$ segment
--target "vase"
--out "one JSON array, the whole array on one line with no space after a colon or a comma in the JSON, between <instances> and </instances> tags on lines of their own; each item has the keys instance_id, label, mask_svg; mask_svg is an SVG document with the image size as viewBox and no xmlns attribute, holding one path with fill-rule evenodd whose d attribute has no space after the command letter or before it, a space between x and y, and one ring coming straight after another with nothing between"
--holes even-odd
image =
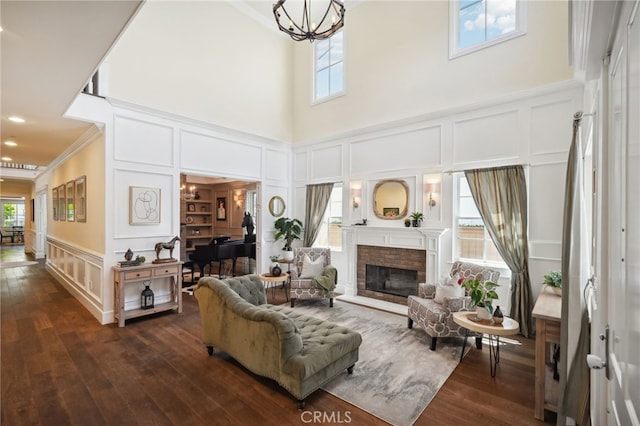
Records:
<instances>
[{"instance_id":1,"label":"vase","mask_svg":"<svg viewBox=\"0 0 640 426\"><path fill-rule=\"evenodd\" d=\"M412 226L415 227L420 227L421 223L421 220L412 219Z\"/></svg>"},{"instance_id":2,"label":"vase","mask_svg":"<svg viewBox=\"0 0 640 426\"><path fill-rule=\"evenodd\" d=\"M492 316L490 312L484 307L477 306L476 309L476 317L481 320L491 320Z\"/></svg>"},{"instance_id":3,"label":"vase","mask_svg":"<svg viewBox=\"0 0 640 426\"><path fill-rule=\"evenodd\" d=\"M411 226L411 222L409 221L405 221L407 222L404 222L405 227L409 227Z\"/></svg>"},{"instance_id":4,"label":"vase","mask_svg":"<svg viewBox=\"0 0 640 426\"><path fill-rule=\"evenodd\" d=\"M280 263L275 262L271 264L270 271L273 276L280 276L282 272L282 270L279 264Z\"/></svg>"},{"instance_id":5,"label":"vase","mask_svg":"<svg viewBox=\"0 0 640 426\"><path fill-rule=\"evenodd\" d=\"M550 285L545 285L546 291L560 297L562 296L562 288L549 286Z\"/></svg>"},{"instance_id":6,"label":"vase","mask_svg":"<svg viewBox=\"0 0 640 426\"><path fill-rule=\"evenodd\" d=\"M293 250L284 250L283 253L283 259L287 261L292 261L294 256L293 254Z\"/></svg>"},{"instance_id":7,"label":"vase","mask_svg":"<svg viewBox=\"0 0 640 426\"><path fill-rule=\"evenodd\" d=\"M499 306L497 306L493 314L493 319L494 323L498 324L502 324L502 323L504 320L504 316Z\"/></svg>"}]
</instances>

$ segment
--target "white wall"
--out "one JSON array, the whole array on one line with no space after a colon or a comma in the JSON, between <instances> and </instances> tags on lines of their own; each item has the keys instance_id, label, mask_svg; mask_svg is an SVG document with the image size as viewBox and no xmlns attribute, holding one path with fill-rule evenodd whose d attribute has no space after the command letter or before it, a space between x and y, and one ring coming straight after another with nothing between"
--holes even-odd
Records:
<instances>
[{"instance_id":1,"label":"white wall","mask_svg":"<svg viewBox=\"0 0 640 426\"><path fill-rule=\"evenodd\" d=\"M527 35L452 60L448 60L449 1L365 1L348 10L345 25L345 44L346 96L311 106L312 80L312 45L308 43L296 43L294 53L294 141L315 141L382 123L470 104L514 92L573 78L572 70L568 63L568 3L564 1L527 1Z\"/></svg>"},{"instance_id":2,"label":"white wall","mask_svg":"<svg viewBox=\"0 0 640 426\"><path fill-rule=\"evenodd\" d=\"M278 140L291 141L292 125L291 42L252 20L224 1L147 1L110 53L101 69L107 73L106 96L197 120ZM264 7L271 9L271 3L264 2Z\"/></svg>"},{"instance_id":3,"label":"white wall","mask_svg":"<svg viewBox=\"0 0 640 426\"><path fill-rule=\"evenodd\" d=\"M404 227L402 219L393 221L380 219L373 214L372 191L379 179L404 179L410 188L409 211L422 211L427 215L423 227L451 228L453 216L453 177L449 171L523 163L528 176L530 270L532 289L536 298L544 275L551 269L560 270L563 199L566 158L571 139L573 113L582 107L582 86L575 82L550 85L450 111L446 114L427 114L417 119L380 124L375 130L363 129L320 143L294 145L294 182L296 193L296 217L302 217L304 210L304 190L307 183L343 181L348 189L353 181L362 186L362 199L359 207L354 209L349 201L343 205L343 223L350 225L366 218L371 227ZM451 232L446 232L442 239L440 274L448 272L453 258ZM440 179L442 193L437 195L438 205L432 209L427 206L428 194L424 194L424 183L435 178ZM503 270L498 291L502 308L509 310L509 270ZM346 272L346 254L332 252L332 261Z\"/></svg>"}]
</instances>

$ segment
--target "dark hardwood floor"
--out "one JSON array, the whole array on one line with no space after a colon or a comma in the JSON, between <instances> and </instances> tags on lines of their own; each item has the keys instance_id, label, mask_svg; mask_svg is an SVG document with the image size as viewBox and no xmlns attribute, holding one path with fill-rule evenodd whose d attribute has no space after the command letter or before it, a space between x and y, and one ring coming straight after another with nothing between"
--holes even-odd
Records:
<instances>
[{"instance_id":1,"label":"dark hardwood floor","mask_svg":"<svg viewBox=\"0 0 640 426\"><path fill-rule=\"evenodd\" d=\"M0 269L1 293L1 425L20 425L299 425L313 423L367 425L387 424L373 416L323 391L317 391L308 398L305 411L298 411L293 398L272 381L253 375L223 353L216 352L210 358L200 341L200 320L197 304L192 296L184 295L184 314L167 313L128 322L124 329L113 324L101 326L85 308L48 274L41 262L35 266ZM501 348L501 361L495 379L490 378L488 348L471 350L415 424L420 425L534 425L555 423L555 415L547 413L547 422L536 421L533 416L534 371L533 366L534 340L517 337ZM2 261L26 260L22 246L3 248L1 252ZM274 300L269 290L270 303L285 303L283 291L279 289Z\"/></svg>"}]
</instances>

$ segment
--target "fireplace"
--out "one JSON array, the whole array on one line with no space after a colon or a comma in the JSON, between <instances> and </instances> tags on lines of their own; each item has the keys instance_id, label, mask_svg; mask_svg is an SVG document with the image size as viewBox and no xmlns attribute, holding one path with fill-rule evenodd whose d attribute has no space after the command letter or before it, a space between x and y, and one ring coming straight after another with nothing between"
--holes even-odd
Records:
<instances>
[{"instance_id":1,"label":"fireplace","mask_svg":"<svg viewBox=\"0 0 640 426\"><path fill-rule=\"evenodd\" d=\"M407 296L416 294L418 280L417 282L418 271L414 270L374 265L367 264L365 270L365 288L372 291L407 297Z\"/></svg>"},{"instance_id":2,"label":"fireplace","mask_svg":"<svg viewBox=\"0 0 640 426\"><path fill-rule=\"evenodd\" d=\"M426 281L426 250L409 249L405 248L357 245L357 295L405 305L407 296L417 294L417 284Z\"/></svg>"}]
</instances>

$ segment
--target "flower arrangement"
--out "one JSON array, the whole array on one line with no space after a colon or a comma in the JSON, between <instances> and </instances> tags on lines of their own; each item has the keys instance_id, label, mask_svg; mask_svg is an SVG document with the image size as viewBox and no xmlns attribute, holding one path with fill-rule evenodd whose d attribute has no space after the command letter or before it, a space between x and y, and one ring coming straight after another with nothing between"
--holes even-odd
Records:
<instances>
[{"instance_id":1,"label":"flower arrangement","mask_svg":"<svg viewBox=\"0 0 640 426\"><path fill-rule=\"evenodd\" d=\"M279 260L279 256L277 255L273 255L269 256L269 257L272 262L277 262Z\"/></svg>"},{"instance_id":2,"label":"flower arrangement","mask_svg":"<svg viewBox=\"0 0 640 426\"><path fill-rule=\"evenodd\" d=\"M461 279L457 282L463 287L469 289L469 295L471 298L472 304L477 307L484 307L491 315L493 311L492 301L499 298L495 290L499 285L496 283L489 281L482 283L477 279L470 279L466 280ZM463 280L462 283L459 282Z\"/></svg>"},{"instance_id":3,"label":"flower arrangement","mask_svg":"<svg viewBox=\"0 0 640 426\"><path fill-rule=\"evenodd\" d=\"M561 272L559 271L552 271L543 276L543 284L549 286L549 287L560 288L562 287L562 279Z\"/></svg>"}]
</instances>

